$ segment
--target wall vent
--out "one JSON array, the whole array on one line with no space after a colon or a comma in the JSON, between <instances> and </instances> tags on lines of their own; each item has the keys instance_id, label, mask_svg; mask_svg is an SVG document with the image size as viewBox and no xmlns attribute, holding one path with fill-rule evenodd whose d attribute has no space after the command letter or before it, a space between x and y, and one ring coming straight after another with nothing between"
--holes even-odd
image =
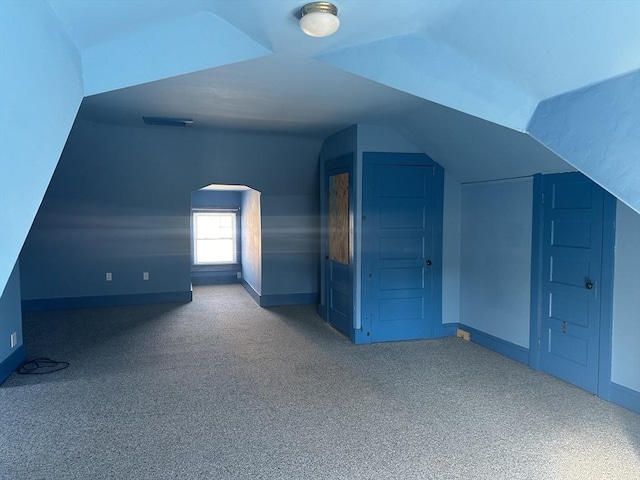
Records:
<instances>
[{"instance_id":1,"label":"wall vent","mask_svg":"<svg viewBox=\"0 0 640 480\"><path fill-rule=\"evenodd\" d=\"M143 120L145 124L150 125L172 126L181 127L190 126L194 123L193 119L187 118L163 117L158 117L142 116Z\"/></svg>"}]
</instances>

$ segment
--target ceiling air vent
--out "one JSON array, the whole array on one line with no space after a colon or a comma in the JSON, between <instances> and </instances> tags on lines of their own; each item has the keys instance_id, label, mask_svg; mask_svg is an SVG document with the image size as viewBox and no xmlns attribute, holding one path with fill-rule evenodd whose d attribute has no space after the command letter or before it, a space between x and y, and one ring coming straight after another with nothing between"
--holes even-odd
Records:
<instances>
[{"instance_id":1,"label":"ceiling air vent","mask_svg":"<svg viewBox=\"0 0 640 480\"><path fill-rule=\"evenodd\" d=\"M193 119L187 118L163 117L156 117L142 116L143 120L145 124L150 125L172 126L179 127L191 126L193 123Z\"/></svg>"}]
</instances>

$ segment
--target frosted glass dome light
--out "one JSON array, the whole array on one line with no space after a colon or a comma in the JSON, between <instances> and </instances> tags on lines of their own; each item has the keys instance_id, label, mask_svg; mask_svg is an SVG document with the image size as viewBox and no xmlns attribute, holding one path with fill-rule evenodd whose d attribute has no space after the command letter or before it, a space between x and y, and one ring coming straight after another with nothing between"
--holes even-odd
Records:
<instances>
[{"instance_id":1,"label":"frosted glass dome light","mask_svg":"<svg viewBox=\"0 0 640 480\"><path fill-rule=\"evenodd\" d=\"M320 2L313 2L306 5L301 9L300 27L305 34L314 37L325 37L334 33L339 29L340 21L337 15L337 8L331 2Z\"/></svg>"}]
</instances>

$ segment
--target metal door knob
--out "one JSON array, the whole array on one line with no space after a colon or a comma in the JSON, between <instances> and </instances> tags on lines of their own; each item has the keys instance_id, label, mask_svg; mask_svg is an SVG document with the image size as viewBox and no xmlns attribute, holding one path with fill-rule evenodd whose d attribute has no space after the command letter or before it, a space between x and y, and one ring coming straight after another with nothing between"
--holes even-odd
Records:
<instances>
[{"instance_id":1,"label":"metal door knob","mask_svg":"<svg viewBox=\"0 0 640 480\"><path fill-rule=\"evenodd\" d=\"M426 260L426 264L427 266L431 266L432 265L432 261L430 260Z\"/></svg>"},{"instance_id":2,"label":"metal door knob","mask_svg":"<svg viewBox=\"0 0 640 480\"><path fill-rule=\"evenodd\" d=\"M585 285L586 289L591 290L593 287L593 283L589 282L585 282L587 283Z\"/></svg>"}]
</instances>

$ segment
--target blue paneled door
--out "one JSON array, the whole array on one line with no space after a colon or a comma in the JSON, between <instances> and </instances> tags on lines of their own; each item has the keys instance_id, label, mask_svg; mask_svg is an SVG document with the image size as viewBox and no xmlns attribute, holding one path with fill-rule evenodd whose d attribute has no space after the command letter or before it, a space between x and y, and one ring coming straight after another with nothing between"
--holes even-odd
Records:
<instances>
[{"instance_id":1,"label":"blue paneled door","mask_svg":"<svg viewBox=\"0 0 640 480\"><path fill-rule=\"evenodd\" d=\"M327 231L325 264L326 286L327 322L348 336L352 335L353 317L353 198L352 156L345 156L327 162L325 176L327 196Z\"/></svg>"},{"instance_id":2,"label":"blue paneled door","mask_svg":"<svg viewBox=\"0 0 640 480\"><path fill-rule=\"evenodd\" d=\"M434 305L433 301L434 263L434 221L435 167L425 155L365 154L363 175L362 264L362 312L370 329L370 334L372 342L427 338L434 336Z\"/></svg>"},{"instance_id":3,"label":"blue paneled door","mask_svg":"<svg viewBox=\"0 0 640 480\"><path fill-rule=\"evenodd\" d=\"M543 175L543 230L542 249L541 322L539 348L540 352L539 362L540 369L591 392L597 392L598 380L602 258L603 244L603 190L581 174Z\"/></svg>"}]
</instances>

